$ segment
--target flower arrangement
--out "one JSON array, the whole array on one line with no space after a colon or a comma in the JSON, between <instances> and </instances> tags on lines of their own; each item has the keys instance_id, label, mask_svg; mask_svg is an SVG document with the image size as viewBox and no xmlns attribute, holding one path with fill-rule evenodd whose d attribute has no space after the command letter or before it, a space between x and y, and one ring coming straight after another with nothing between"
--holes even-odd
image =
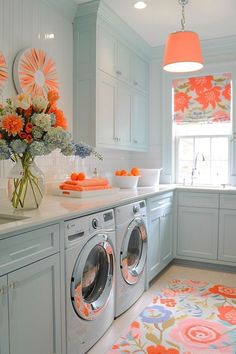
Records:
<instances>
[{"instance_id":1,"label":"flower arrangement","mask_svg":"<svg viewBox=\"0 0 236 354\"><path fill-rule=\"evenodd\" d=\"M40 187L38 177L30 170L36 156L48 155L56 149L60 149L61 153L66 156L75 155L84 158L92 154L101 159L101 155L96 152L92 147L83 143L76 144L73 142L71 134L67 130L67 121L62 110L57 107L57 103L59 96L56 91L49 91L46 99L44 96L30 95L26 93L20 94L11 99L7 99L6 105L0 107L0 160L5 160L10 159L15 162L20 163L22 168L21 177L13 179L13 192L11 198L12 205L16 208L20 207L24 207L28 190L29 187L34 197L35 207L38 207L39 200L43 192Z\"/></svg>"}]
</instances>

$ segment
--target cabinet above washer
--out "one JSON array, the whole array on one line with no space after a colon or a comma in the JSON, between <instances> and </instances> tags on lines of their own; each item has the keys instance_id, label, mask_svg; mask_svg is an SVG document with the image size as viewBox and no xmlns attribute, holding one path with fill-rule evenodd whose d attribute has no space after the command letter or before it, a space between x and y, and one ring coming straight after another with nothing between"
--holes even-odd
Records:
<instances>
[{"instance_id":1,"label":"cabinet above washer","mask_svg":"<svg viewBox=\"0 0 236 354\"><path fill-rule=\"evenodd\" d=\"M149 103L149 46L126 24L105 5L102 1L99 6L88 4L79 5L77 16L74 22L74 46L75 50L74 63L75 82L74 91L74 134L75 140L85 141L94 146L139 151L146 151L148 147Z\"/></svg>"}]
</instances>

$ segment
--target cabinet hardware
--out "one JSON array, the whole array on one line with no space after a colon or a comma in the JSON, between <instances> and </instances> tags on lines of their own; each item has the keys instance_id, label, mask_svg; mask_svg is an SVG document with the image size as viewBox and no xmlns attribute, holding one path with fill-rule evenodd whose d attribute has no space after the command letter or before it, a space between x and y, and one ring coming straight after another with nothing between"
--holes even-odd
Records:
<instances>
[{"instance_id":1,"label":"cabinet hardware","mask_svg":"<svg viewBox=\"0 0 236 354\"><path fill-rule=\"evenodd\" d=\"M117 70L116 73L118 75L122 75L122 72L119 70Z\"/></svg>"},{"instance_id":2,"label":"cabinet hardware","mask_svg":"<svg viewBox=\"0 0 236 354\"><path fill-rule=\"evenodd\" d=\"M136 81L134 81L134 85L137 86L138 84L138 82Z\"/></svg>"},{"instance_id":3,"label":"cabinet hardware","mask_svg":"<svg viewBox=\"0 0 236 354\"><path fill-rule=\"evenodd\" d=\"M4 288L5 287L1 287L0 290L0 295L4 295L4 291L5 293Z\"/></svg>"},{"instance_id":4,"label":"cabinet hardware","mask_svg":"<svg viewBox=\"0 0 236 354\"><path fill-rule=\"evenodd\" d=\"M138 142L135 138L133 141L136 145Z\"/></svg>"},{"instance_id":5,"label":"cabinet hardware","mask_svg":"<svg viewBox=\"0 0 236 354\"><path fill-rule=\"evenodd\" d=\"M13 289L12 290L16 288L16 282L11 282L9 286L11 288L9 289Z\"/></svg>"}]
</instances>

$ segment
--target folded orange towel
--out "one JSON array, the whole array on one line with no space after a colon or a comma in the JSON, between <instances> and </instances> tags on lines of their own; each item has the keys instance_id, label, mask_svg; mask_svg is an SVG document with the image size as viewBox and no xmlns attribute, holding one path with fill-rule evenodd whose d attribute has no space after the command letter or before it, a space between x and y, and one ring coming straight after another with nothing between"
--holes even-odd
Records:
<instances>
[{"instance_id":1,"label":"folded orange towel","mask_svg":"<svg viewBox=\"0 0 236 354\"><path fill-rule=\"evenodd\" d=\"M111 188L109 184L101 186L79 186L67 184L64 183L60 185L59 188L63 190L80 191L91 191L96 190L109 189Z\"/></svg>"},{"instance_id":2,"label":"folded orange towel","mask_svg":"<svg viewBox=\"0 0 236 354\"><path fill-rule=\"evenodd\" d=\"M105 186L109 184L108 180L105 178L90 178L80 181L78 180L74 181L70 180L63 182L66 184L72 185L85 187L90 186Z\"/></svg>"}]
</instances>

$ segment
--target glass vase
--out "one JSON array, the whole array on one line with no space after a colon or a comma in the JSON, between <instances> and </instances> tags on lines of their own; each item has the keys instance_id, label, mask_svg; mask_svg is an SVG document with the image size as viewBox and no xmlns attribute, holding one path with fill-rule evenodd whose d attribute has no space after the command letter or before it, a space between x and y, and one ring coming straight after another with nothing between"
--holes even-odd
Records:
<instances>
[{"instance_id":1,"label":"glass vase","mask_svg":"<svg viewBox=\"0 0 236 354\"><path fill-rule=\"evenodd\" d=\"M10 171L8 177L8 196L10 200L13 207L17 209L34 209L38 208L42 200L45 188L45 180L43 172L40 170L34 161L26 161L18 160Z\"/></svg>"}]
</instances>

